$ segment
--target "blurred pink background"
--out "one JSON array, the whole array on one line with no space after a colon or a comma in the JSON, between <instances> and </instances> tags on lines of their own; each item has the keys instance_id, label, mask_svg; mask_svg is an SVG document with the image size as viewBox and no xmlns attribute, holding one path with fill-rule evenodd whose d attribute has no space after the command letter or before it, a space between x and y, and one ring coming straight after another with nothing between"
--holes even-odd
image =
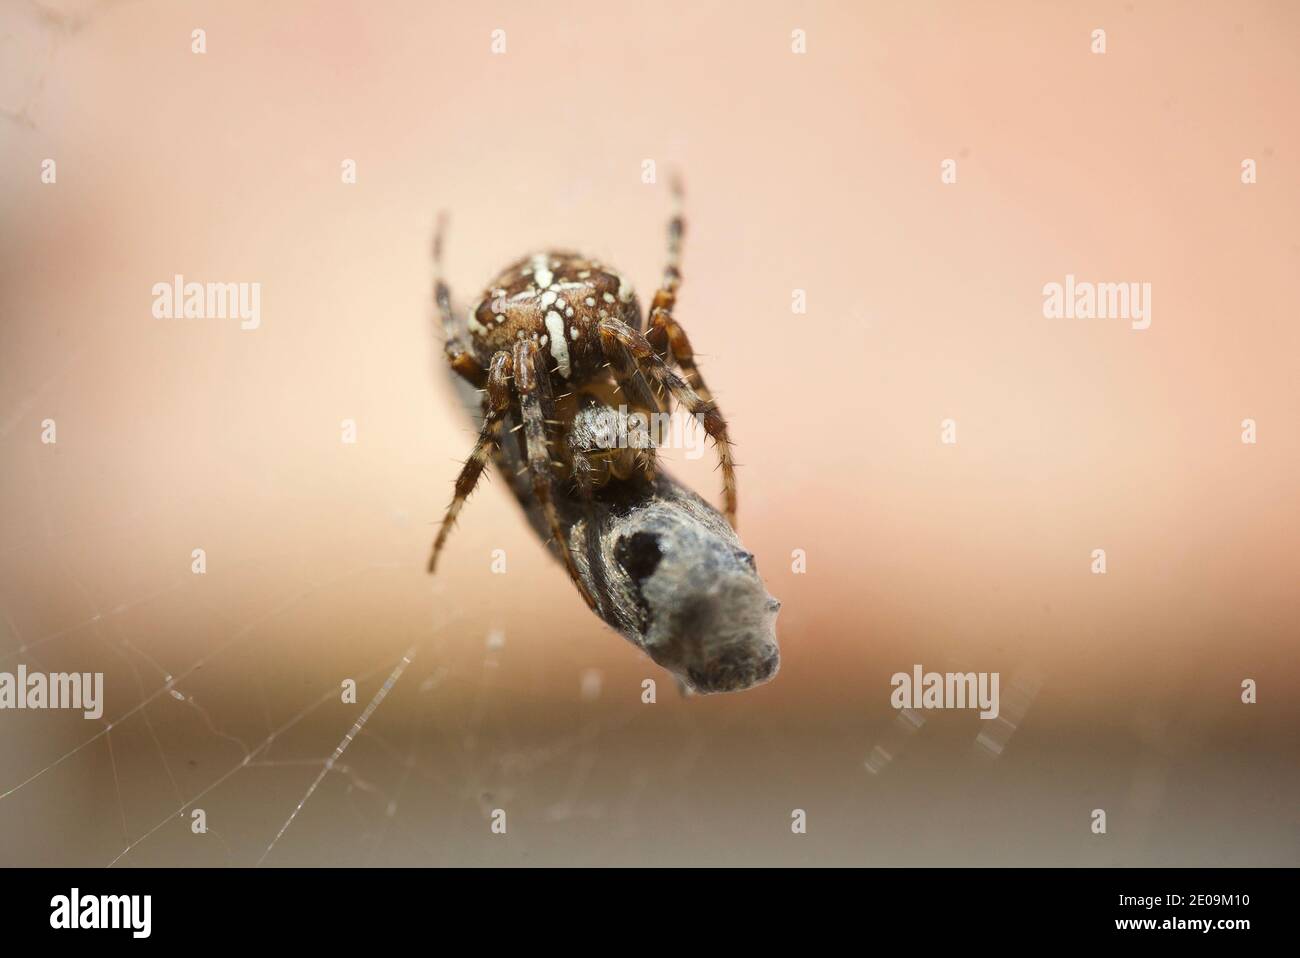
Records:
<instances>
[{"instance_id":1,"label":"blurred pink background","mask_svg":"<svg viewBox=\"0 0 1300 958\"><path fill-rule=\"evenodd\" d=\"M111 728L58 713L0 713L0 862L247 865L257 862L360 710L410 646L416 660L265 861L272 864L1030 864L1295 864L1297 860L1298 384L1295 307L1300 9L1289 3L966 4L45 3L7 5L0 58L0 369L0 669L105 670ZM451 211L446 265L455 295L465 302L505 263L536 246L576 247L619 266L648 301L662 270L669 168L685 173L687 230L679 312L738 442L741 534L782 609L783 670L771 685L738 695L680 700L668 676L591 616L497 481L473 497L432 581L423 561L473 432L447 385L431 321L429 243L435 210ZM882 771L863 764L894 727L888 676L916 664L1040 677L1042 688L999 759L972 750L983 725L972 713L935 713ZM193 281L261 283L261 324L153 318L151 286L180 274ZM1042 286L1066 278L1152 284L1152 322L1043 318ZM665 454L669 467L717 503L713 460ZM1091 835L1088 814L1108 808L1110 834ZM508 836L488 833L494 807L510 813ZM337 687L357 678L359 705L339 703ZM1242 678L1258 680L1259 704L1239 702ZM808 835L790 834L791 809L808 811ZM205 808L210 834L187 828L191 808ZM490 574L491 550L506 549L508 574ZM657 704L641 704L642 679L659 681ZM1093 549L1106 549L1108 574L1090 574ZM1239 441L1244 418L1258 422L1258 444ZM206 550L207 574L190 573L194 548ZM793 549L807 551L807 574L791 573ZM957 444L939 442L946 418L957 421ZM1257 161L1258 183L1240 182L1245 158ZM343 419L356 420L356 444L339 441ZM1094 28L1106 30L1106 53L1089 52Z\"/></svg>"}]
</instances>

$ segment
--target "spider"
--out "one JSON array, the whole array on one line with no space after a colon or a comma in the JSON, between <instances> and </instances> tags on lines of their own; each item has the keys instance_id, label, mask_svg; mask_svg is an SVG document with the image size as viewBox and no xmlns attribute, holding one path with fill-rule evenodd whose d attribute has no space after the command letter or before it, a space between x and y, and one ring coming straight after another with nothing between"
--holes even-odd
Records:
<instances>
[{"instance_id":1,"label":"spider","mask_svg":"<svg viewBox=\"0 0 1300 958\"><path fill-rule=\"evenodd\" d=\"M599 613L595 600L581 579L555 508L557 482L571 481L585 499L608 481L641 471L649 480L655 476L654 448L649 442L635 441L624 447L596 440L592 424L603 419L613 392L620 390L632 406L653 413L667 412L668 395L697 420L715 443L722 475L724 511L734 528L737 502L734 466L726 424L696 364L690 342L673 313L680 281L680 247L684 230L681 183L674 179L672 189L674 210L668 226L668 263L649 310L649 329L643 334L640 304L626 279L607 265L569 250L545 250L519 259L501 272L467 313L468 344L453 319L450 291L442 276L442 249L447 217L439 215L433 246L436 306L446 336L445 355L452 369L484 394L484 420L476 442L455 483L454 494L433 546L427 570L432 573L454 522L501 439L502 423L509 417L519 422L531 488L569 575L588 605Z\"/></svg>"}]
</instances>

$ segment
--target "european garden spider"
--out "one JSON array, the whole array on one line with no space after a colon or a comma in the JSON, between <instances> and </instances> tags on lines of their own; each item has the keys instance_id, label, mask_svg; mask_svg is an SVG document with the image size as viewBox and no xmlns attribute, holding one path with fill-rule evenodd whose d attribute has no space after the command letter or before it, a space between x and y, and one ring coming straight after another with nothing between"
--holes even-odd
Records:
<instances>
[{"instance_id":1,"label":"european garden spider","mask_svg":"<svg viewBox=\"0 0 1300 958\"><path fill-rule=\"evenodd\" d=\"M674 212L668 226L668 262L649 311L649 330L643 335L639 302L627 280L608 266L570 251L546 250L520 259L498 274L467 314L468 345L454 320L449 289L441 274L445 216L439 216L433 247L436 305L446 336L445 355L453 370L485 394L483 424L471 454L455 482L454 495L433 546L428 568L432 574L453 523L500 440L503 421L513 415L523 432L524 451L533 495L541 507L566 569L588 605L599 612L596 602L582 581L554 507L556 481L572 480L584 498L612 478L626 478L636 468L653 478L655 466L653 445L637 443L638 449L591 443L589 433L579 442L571 432L575 418L620 390L630 406L649 413L667 413L667 393L700 423L715 443L722 473L725 515L734 528L737 502L734 468L726 424L696 365L687 335L672 314L680 281L680 251L683 229L680 183L673 181Z\"/></svg>"}]
</instances>

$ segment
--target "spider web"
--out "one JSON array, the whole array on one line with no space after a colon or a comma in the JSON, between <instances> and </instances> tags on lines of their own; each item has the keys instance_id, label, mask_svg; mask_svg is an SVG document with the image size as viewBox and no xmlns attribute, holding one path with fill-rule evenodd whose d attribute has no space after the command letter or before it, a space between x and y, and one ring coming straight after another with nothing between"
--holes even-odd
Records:
<instances>
[{"instance_id":1,"label":"spider web","mask_svg":"<svg viewBox=\"0 0 1300 958\"><path fill-rule=\"evenodd\" d=\"M265 700L265 734L250 736L229 718L229 706L212 707L195 687L206 673L239 679L239 654L256 639L274 638L277 621L352 578L385 571L385 567L368 566L286 596L267 613L244 622L194 660L174 670L128 636L109 636L115 620L148 610L151 602L181 590L178 583L100 609L71 626L25 641L6 608L9 651L0 656L0 670L24 662L30 670L61 671L64 658L86 659L93 645L114 662L106 670L106 715L96 723L53 712L36 713L28 720L72 732L73 744L61 747L59 734L28 742L36 762L21 770L23 756L3 756L5 779L0 794L0 831L59 831L75 863L84 865L213 864L211 851L187 843L207 840L221 846L220 863L239 865L322 863L295 841L295 827L307 834L354 835L353 818L361 827L361 842L343 842L347 854L322 860L334 864L377 864L389 860L388 840L418 782L417 810L435 796L452 808L467 805L484 837L492 809L500 804L512 813L527 803L540 809L540 817L554 824L576 816L605 816L605 808L583 805L582 790L598 760L602 734L629 722L636 711L580 718L569 731L529 748L482 749L484 738L509 741L511 729L491 728L490 688L480 688L461 728L438 740L429 716L413 719L409 708L389 723L382 707L390 695L426 702L459 679L454 670L437 663L439 644L435 636L410 646L394 661L382 658L355 679L359 695L349 718L337 686L302 690L281 719ZM89 793L89 808L79 820L83 835L67 834L60 822L40 810L57 804L71 773ZM462 687L491 682L505 652L499 632L488 637L479 675L459 676ZM214 750L223 758L200 776L181 774L186 755ZM102 833L116 833L116 848L107 859L75 850ZM279 772L288 784L269 789L236 787L242 778ZM416 862L448 862L432 834L425 834ZM139 754L124 762L122 740L136 753L144 741L163 770L162 782ZM558 771L532 795L528 777L546 766ZM203 834L191 831L193 810L202 809L209 825ZM305 831L302 822L323 798L325 808ZM463 842L468 825L461 807L455 828ZM184 726L183 736L161 734L160 728ZM591 675L577 697L592 699ZM187 712L194 721L182 723L176 710ZM90 593L74 581L72 585L90 602ZM222 660L234 660L236 668L222 669Z\"/></svg>"}]
</instances>

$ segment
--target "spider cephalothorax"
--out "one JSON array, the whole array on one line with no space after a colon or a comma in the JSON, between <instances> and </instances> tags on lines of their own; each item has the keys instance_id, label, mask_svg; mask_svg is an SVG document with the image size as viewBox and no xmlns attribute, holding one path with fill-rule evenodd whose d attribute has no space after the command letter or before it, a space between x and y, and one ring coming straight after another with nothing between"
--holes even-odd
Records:
<instances>
[{"instance_id":1,"label":"spider cephalothorax","mask_svg":"<svg viewBox=\"0 0 1300 958\"><path fill-rule=\"evenodd\" d=\"M446 357L455 371L484 392L484 420L475 448L462 470L428 564L432 572L453 522L501 438L503 422L512 418L522 430L531 487L569 574L588 604L597 607L579 574L554 507L554 483L572 481L583 497L604 483L639 469L654 477L654 448L625 410L614 410L611 398L618 391L624 406L646 413L665 413L670 396L714 438L721 466L726 516L734 524L736 505L734 471L726 425L695 364L689 341L673 314L680 277L679 259L682 219L678 211L669 225L669 261L650 310L648 330L643 335L640 305L626 278L599 262L568 251L543 251L522 258L498 274L468 313L464 331L455 324L449 290L441 275L442 218L434 241L435 299L446 336Z\"/></svg>"}]
</instances>

